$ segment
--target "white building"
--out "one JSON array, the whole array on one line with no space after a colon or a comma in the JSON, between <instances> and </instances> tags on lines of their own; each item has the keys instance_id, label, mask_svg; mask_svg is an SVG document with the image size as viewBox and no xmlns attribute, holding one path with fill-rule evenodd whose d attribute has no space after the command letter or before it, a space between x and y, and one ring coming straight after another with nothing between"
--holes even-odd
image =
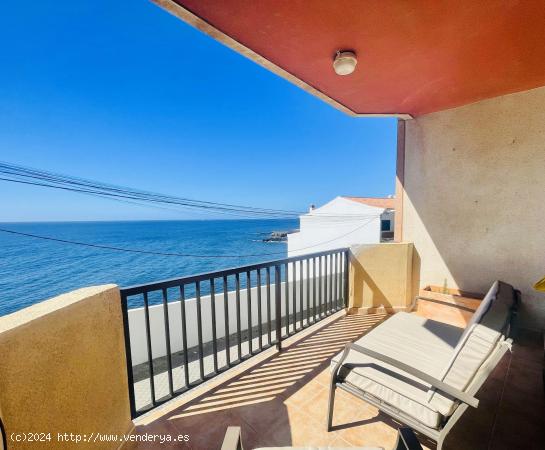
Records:
<instances>
[{"instance_id":1,"label":"white building","mask_svg":"<svg viewBox=\"0 0 545 450\"><path fill-rule=\"evenodd\" d=\"M319 208L311 209L307 214L300 216L300 232L288 234L288 257L362 244L378 243L392 238L394 227L394 198L344 197L339 196Z\"/></svg>"}]
</instances>

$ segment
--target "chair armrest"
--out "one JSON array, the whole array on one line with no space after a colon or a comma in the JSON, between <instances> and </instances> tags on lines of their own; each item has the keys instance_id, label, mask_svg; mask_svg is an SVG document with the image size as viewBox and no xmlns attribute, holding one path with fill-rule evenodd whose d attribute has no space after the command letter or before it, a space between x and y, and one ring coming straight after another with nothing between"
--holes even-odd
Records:
<instances>
[{"instance_id":1,"label":"chair armrest","mask_svg":"<svg viewBox=\"0 0 545 450\"><path fill-rule=\"evenodd\" d=\"M342 355L333 372L333 376L336 377L350 351L354 351L371 357L377 360L397 368L413 376L430 385L436 389L470 406L477 408L479 403L478 399L445 383L444 382L400 361L353 343L348 343L345 348Z\"/></svg>"},{"instance_id":2,"label":"chair armrest","mask_svg":"<svg viewBox=\"0 0 545 450\"><path fill-rule=\"evenodd\" d=\"M221 450L243 450L241 439L241 428L234 426L229 426L227 429L221 448Z\"/></svg>"},{"instance_id":3,"label":"chair armrest","mask_svg":"<svg viewBox=\"0 0 545 450\"><path fill-rule=\"evenodd\" d=\"M412 429L407 427L399 428L398 433L397 440L393 450L423 450L423 449Z\"/></svg>"}]
</instances>

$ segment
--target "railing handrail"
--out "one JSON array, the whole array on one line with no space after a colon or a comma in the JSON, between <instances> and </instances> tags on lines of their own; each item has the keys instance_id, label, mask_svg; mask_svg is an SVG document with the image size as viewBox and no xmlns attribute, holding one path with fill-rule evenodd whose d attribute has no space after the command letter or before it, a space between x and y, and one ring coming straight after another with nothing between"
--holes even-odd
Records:
<instances>
[{"instance_id":1,"label":"railing handrail","mask_svg":"<svg viewBox=\"0 0 545 450\"><path fill-rule=\"evenodd\" d=\"M346 247L340 248L285 258L283 259L273 260L242 266L233 267L225 269L188 276L162 280L150 283L146 283L120 288L121 293L126 297L171 287L177 287L183 284L185 285L201 281L206 281L212 278L220 278L224 276L236 275L238 273L257 270L293 262L302 261L309 259L347 251L350 249Z\"/></svg>"},{"instance_id":2,"label":"railing handrail","mask_svg":"<svg viewBox=\"0 0 545 450\"><path fill-rule=\"evenodd\" d=\"M121 304L123 316L127 370L131 415L134 418L253 356L273 346L281 350L283 340L347 306L349 277L349 247L329 250L156 282L121 288ZM149 382L150 403L137 409L132 357L131 328L129 320L128 297L139 295L144 302L142 323L136 328L145 333L145 343L137 340L145 352L146 365ZM156 399L156 369L153 361L158 358L164 358L169 392ZM205 353L203 333L207 316L211 321L211 334L213 370L205 372L204 365ZM224 327L223 336L226 359L220 367L218 355L217 314L223 315ZM155 320L151 320L151 307L148 295L158 291L162 298L160 309L154 309ZM183 368L184 383L175 389L173 371L175 367ZM210 283L209 308L203 309L202 283ZM169 301L168 288L178 288L179 310L170 307L176 300ZM186 286L195 284L195 303L186 303ZM190 380L189 365L198 361L198 379ZM164 339L164 352L154 353L152 342L155 335L156 343ZM188 320L190 316L197 341L188 339ZM174 335L180 336L177 350L171 346L173 337L171 325L175 326ZM196 351L197 358L189 361L188 352L191 348L189 341ZM178 364L172 359L180 350L184 361ZM257 320L253 319L252 309L255 300L257 308ZM244 337L242 333L244 325L241 319L247 320L248 327ZM234 291L229 289L229 277L234 278ZM256 276L256 292L252 286L252 271ZM236 350L236 359L232 359L231 346ZM241 292L245 292L245 302L242 303ZM214 282L221 278L221 288ZM193 305L193 312L189 315L189 305ZM243 352L242 344L247 342L247 348ZM224 298L216 306L216 298ZM246 283L241 285L241 274ZM180 322L176 319L171 323L172 317L178 317ZM258 340L254 348L254 336ZM265 281L261 278L264 270ZM235 294L230 300L229 293ZM305 279L305 264L307 275Z\"/></svg>"}]
</instances>

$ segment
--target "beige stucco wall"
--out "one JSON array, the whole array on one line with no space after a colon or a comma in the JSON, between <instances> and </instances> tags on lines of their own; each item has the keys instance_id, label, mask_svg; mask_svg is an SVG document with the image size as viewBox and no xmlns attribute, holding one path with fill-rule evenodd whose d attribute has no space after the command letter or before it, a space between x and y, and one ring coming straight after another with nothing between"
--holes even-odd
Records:
<instances>
[{"instance_id":1,"label":"beige stucco wall","mask_svg":"<svg viewBox=\"0 0 545 450\"><path fill-rule=\"evenodd\" d=\"M61 443L57 441L57 433L126 433L132 430L129 407L123 330L119 291L115 284L81 289L32 306L12 314L0 318L0 413L7 433L9 449L64 448L75 448L79 445L72 442ZM17 443L10 440L11 433L50 432L53 440L49 443ZM84 446L98 449L117 448L119 443L101 443Z\"/></svg>"},{"instance_id":2,"label":"beige stucco wall","mask_svg":"<svg viewBox=\"0 0 545 450\"><path fill-rule=\"evenodd\" d=\"M373 312L379 309L384 309L389 312L393 312L406 310L410 307L418 289L416 281L419 263L413 249L413 245L409 243L385 243L358 246L351 248L349 282L349 304L350 312Z\"/></svg>"},{"instance_id":3,"label":"beige stucco wall","mask_svg":"<svg viewBox=\"0 0 545 450\"><path fill-rule=\"evenodd\" d=\"M406 122L405 171L403 206L403 240L413 242L421 260L421 285L438 284L474 292L485 292L495 279L503 279L522 291L524 303L521 322L527 326L544 328L545 324L545 295L533 291L532 286L545 272L545 88L533 90L492 99L450 110L431 114Z\"/></svg>"}]
</instances>

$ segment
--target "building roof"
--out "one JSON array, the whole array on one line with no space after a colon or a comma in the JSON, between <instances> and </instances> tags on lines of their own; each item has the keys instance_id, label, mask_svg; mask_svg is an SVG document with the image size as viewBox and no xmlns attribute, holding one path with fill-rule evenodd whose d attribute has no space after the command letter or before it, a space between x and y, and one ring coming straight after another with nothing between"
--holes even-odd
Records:
<instances>
[{"instance_id":1,"label":"building roof","mask_svg":"<svg viewBox=\"0 0 545 450\"><path fill-rule=\"evenodd\" d=\"M395 205L395 198L388 198L366 197L357 197L343 196L343 198L359 203L361 203L369 206L385 208L386 209L394 209Z\"/></svg>"},{"instance_id":2,"label":"building roof","mask_svg":"<svg viewBox=\"0 0 545 450\"><path fill-rule=\"evenodd\" d=\"M424 0L403 1L395 0L336 0L290 1L262 0L258 2L243 0L153 0L173 14L242 54L348 114L394 114L415 116L464 105L488 98L545 86L545 9L543 0L505 1L446 0L442 1ZM331 65L337 50L352 50L358 55L356 72L348 76L337 76Z\"/></svg>"}]
</instances>

